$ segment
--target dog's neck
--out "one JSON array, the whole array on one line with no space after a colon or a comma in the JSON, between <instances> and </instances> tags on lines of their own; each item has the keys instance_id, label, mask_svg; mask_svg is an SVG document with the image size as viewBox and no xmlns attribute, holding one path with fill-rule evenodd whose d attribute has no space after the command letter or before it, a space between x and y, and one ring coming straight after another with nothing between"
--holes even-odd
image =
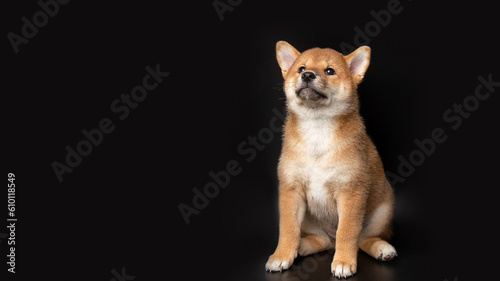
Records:
<instances>
[{"instance_id":1,"label":"dog's neck","mask_svg":"<svg viewBox=\"0 0 500 281\"><path fill-rule=\"evenodd\" d=\"M352 121L358 122L361 118L359 111L359 104L356 100L355 102L351 104L346 106L342 111L330 110L323 108L309 108L303 107L298 110L292 109L289 105L287 107L289 118L291 122L302 123L306 122L308 123L312 122L337 124L341 125L346 123Z\"/></svg>"},{"instance_id":2,"label":"dog's neck","mask_svg":"<svg viewBox=\"0 0 500 281\"><path fill-rule=\"evenodd\" d=\"M310 114L298 114L290 110L287 119L287 128L292 132L300 139L305 141L314 139L318 141L328 141L338 137L345 139L353 138L365 132L364 123L360 115L357 107L356 107L342 114L330 116L331 115L321 115L312 113Z\"/></svg>"}]
</instances>

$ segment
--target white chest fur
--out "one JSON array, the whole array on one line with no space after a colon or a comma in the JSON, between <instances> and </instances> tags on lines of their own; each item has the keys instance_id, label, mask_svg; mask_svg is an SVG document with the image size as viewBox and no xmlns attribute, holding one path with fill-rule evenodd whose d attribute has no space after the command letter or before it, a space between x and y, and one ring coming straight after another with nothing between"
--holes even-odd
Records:
<instances>
[{"instance_id":1,"label":"white chest fur","mask_svg":"<svg viewBox=\"0 0 500 281\"><path fill-rule=\"evenodd\" d=\"M303 140L302 147L301 147L305 156L315 158L321 158L330 151L335 148L333 141L334 136L336 127L334 123L330 120L326 119L310 119L299 122L299 131L300 135Z\"/></svg>"},{"instance_id":2,"label":"white chest fur","mask_svg":"<svg viewBox=\"0 0 500 281\"><path fill-rule=\"evenodd\" d=\"M312 119L310 120L305 120L299 123L299 131L302 141L297 147L298 151L301 155L300 162L294 163L294 170L306 185L305 193L306 193L308 207L312 213L318 216L332 216L334 210L333 206L326 207L329 205L334 204L333 189L350 179L348 164L344 163L337 155L342 144L336 141L337 124L330 119Z\"/></svg>"}]
</instances>

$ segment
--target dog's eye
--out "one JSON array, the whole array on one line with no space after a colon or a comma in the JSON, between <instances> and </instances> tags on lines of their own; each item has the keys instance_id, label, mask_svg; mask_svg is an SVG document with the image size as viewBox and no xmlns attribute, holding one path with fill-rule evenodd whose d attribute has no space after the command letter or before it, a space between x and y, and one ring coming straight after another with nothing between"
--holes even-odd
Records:
<instances>
[{"instance_id":1,"label":"dog's eye","mask_svg":"<svg viewBox=\"0 0 500 281\"><path fill-rule=\"evenodd\" d=\"M303 66L298 69L298 73L300 73L304 71L305 69L305 67Z\"/></svg>"},{"instance_id":2,"label":"dog's eye","mask_svg":"<svg viewBox=\"0 0 500 281\"><path fill-rule=\"evenodd\" d=\"M325 74L330 75L334 75L335 73L335 72L332 68L329 68L325 69Z\"/></svg>"}]
</instances>

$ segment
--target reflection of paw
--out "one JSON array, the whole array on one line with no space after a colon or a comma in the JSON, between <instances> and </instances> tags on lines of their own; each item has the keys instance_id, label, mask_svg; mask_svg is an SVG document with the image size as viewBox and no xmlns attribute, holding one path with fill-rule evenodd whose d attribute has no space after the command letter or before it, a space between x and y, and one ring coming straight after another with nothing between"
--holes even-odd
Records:
<instances>
[{"instance_id":1,"label":"reflection of paw","mask_svg":"<svg viewBox=\"0 0 500 281\"><path fill-rule=\"evenodd\" d=\"M388 261L393 260L396 256L397 258L397 253L394 247L391 245L387 243L386 243L378 249L379 253L377 257L377 260L384 261Z\"/></svg>"},{"instance_id":2,"label":"reflection of paw","mask_svg":"<svg viewBox=\"0 0 500 281\"><path fill-rule=\"evenodd\" d=\"M279 271L286 270L292 265L293 261L296 256L296 254L291 254L285 255L278 253L274 253L276 254L271 255L268 260L266 264L266 271L273 272Z\"/></svg>"},{"instance_id":3,"label":"reflection of paw","mask_svg":"<svg viewBox=\"0 0 500 281\"><path fill-rule=\"evenodd\" d=\"M342 277L347 278L353 276L356 272L357 265L356 261L352 262L346 262L338 261L334 259L334 260L331 265L331 270L332 274L338 278Z\"/></svg>"}]
</instances>

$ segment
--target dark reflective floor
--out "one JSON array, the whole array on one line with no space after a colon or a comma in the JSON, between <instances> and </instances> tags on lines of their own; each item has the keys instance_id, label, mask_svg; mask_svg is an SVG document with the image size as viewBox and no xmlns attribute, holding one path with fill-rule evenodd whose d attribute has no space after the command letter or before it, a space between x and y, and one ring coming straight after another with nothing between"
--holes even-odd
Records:
<instances>
[{"instance_id":1,"label":"dark reflective floor","mask_svg":"<svg viewBox=\"0 0 500 281\"><path fill-rule=\"evenodd\" d=\"M384 262L376 260L362 251L358 251L358 259L357 274L347 279L352 281L371 280L381 280L385 281L406 280L412 281L423 280L434 280L438 281L451 280L459 274L457 264L460 257L448 249L448 244L452 244L450 240L442 240L442 242L436 243L440 239L433 236L427 225L422 224L423 216L415 213L416 205L424 206L418 197L413 191L402 190L396 190L398 211L394 220L394 235L390 242L396 249L398 253L398 257L392 261ZM275 237L269 237L268 241L264 241L259 245L237 253L239 257L229 261L231 268L226 272L224 280L240 280L291 281L312 280L316 281L331 280L339 280L331 274L331 264L334 254L334 250L327 251L304 257L297 257L292 266L287 271L270 273L265 271L265 264L269 255L274 251L274 243ZM275 226L268 226L276 231Z\"/></svg>"},{"instance_id":2,"label":"dark reflective floor","mask_svg":"<svg viewBox=\"0 0 500 281\"><path fill-rule=\"evenodd\" d=\"M235 272L240 272L243 276L236 278L233 272L232 277L228 276L226 280L254 280L277 281L293 281L312 280L316 281L331 280L340 280L331 274L330 267L333 257L334 251L327 251L304 257L298 257L290 269L282 272L275 272L271 273L264 270L264 265L268 257L266 257L252 263L248 263ZM444 280L450 277L445 275L441 276L425 276L425 272L429 272L430 266L424 258L403 253L395 260L388 262L377 261L365 253L360 251L358 255L358 269L356 274L348 279L353 281L370 280L381 280L385 281L406 280Z\"/></svg>"},{"instance_id":3,"label":"dark reflective floor","mask_svg":"<svg viewBox=\"0 0 500 281\"><path fill-rule=\"evenodd\" d=\"M281 273L265 273L265 281L287 281L310 280L339 280L330 273L330 265L333 258L333 252L323 252L317 254L305 257L299 257L290 269ZM362 280L371 280L375 277L379 280L391 281L398 280L398 262L397 260L389 262L380 262L375 260L366 254L360 252L358 259L358 271L354 276L348 279L353 281Z\"/></svg>"}]
</instances>

